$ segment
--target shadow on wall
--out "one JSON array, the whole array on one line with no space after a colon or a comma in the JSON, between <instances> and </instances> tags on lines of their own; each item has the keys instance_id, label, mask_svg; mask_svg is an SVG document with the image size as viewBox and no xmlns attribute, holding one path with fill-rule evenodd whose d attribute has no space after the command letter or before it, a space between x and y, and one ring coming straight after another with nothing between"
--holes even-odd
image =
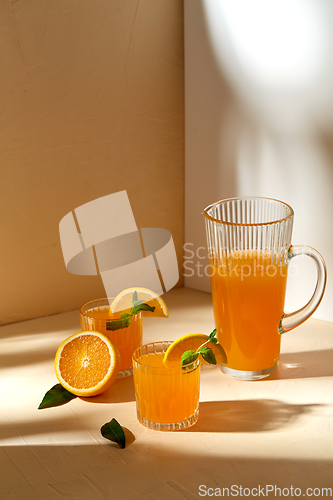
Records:
<instances>
[{"instance_id":1,"label":"shadow on wall","mask_svg":"<svg viewBox=\"0 0 333 500\"><path fill-rule=\"evenodd\" d=\"M308 244L320 250L329 266L333 259L330 251L333 241L333 229L328 224L333 208L332 190L333 186L333 150L332 146L333 124L333 78L332 67L333 53L332 32L333 6L328 2L311 0L305 3L298 0L274 0L268 3L263 0L229 2L225 0L197 0L187 4L188 42L187 67L188 85L193 91L187 99L188 106L186 119L188 128L187 177L190 181L187 191L187 202L191 210L197 205L195 225L200 226L198 238L194 236L194 226L187 220L188 230L184 241L192 241L198 247L205 243L204 226L199 214L205 206L221 198L247 195L266 196L283 200L292 206L296 214L293 237L294 244ZM290 278L288 300L292 310L303 306L309 298L315 279L313 269L298 260L300 270L296 279ZM329 297L333 298L333 291L328 287L318 317L333 321L333 314L329 306ZM188 276L187 285L209 291L209 281L206 276ZM191 32L196 22L197 39L195 47L191 46ZM201 67L204 74L191 81Z\"/></svg>"},{"instance_id":2,"label":"shadow on wall","mask_svg":"<svg viewBox=\"0 0 333 500\"><path fill-rule=\"evenodd\" d=\"M208 0L203 0L206 27L216 65L222 80L226 79L235 92L239 105L229 107L227 121L233 132L232 140L236 195L245 195L250 192L257 195L282 196L296 208L302 208L304 219L304 195L311 193L319 205L323 196L328 195L332 185L332 153L325 145L324 137L333 131L332 70L331 62L333 55L331 35L333 6L323 1L301 2L297 0L267 2L260 0L249 3L243 0L233 2ZM314 216L307 218L313 222ZM220 134L221 128L216 131Z\"/></svg>"}]
</instances>

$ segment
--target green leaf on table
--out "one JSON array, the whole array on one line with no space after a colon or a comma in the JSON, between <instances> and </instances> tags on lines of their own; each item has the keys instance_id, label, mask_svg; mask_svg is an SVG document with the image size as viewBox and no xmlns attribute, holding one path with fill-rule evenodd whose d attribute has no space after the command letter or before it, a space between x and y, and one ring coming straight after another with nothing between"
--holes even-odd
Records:
<instances>
[{"instance_id":1,"label":"green leaf on table","mask_svg":"<svg viewBox=\"0 0 333 500\"><path fill-rule=\"evenodd\" d=\"M193 350L188 350L183 353L181 357L181 366L184 366L194 362L198 357L198 352L196 352Z\"/></svg>"},{"instance_id":2,"label":"green leaf on table","mask_svg":"<svg viewBox=\"0 0 333 500\"><path fill-rule=\"evenodd\" d=\"M67 390L59 383L55 385L45 394L43 399L38 408L39 409L43 409L62 405L67 403L71 400L77 397L77 396L71 393Z\"/></svg>"},{"instance_id":3,"label":"green leaf on table","mask_svg":"<svg viewBox=\"0 0 333 500\"><path fill-rule=\"evenodd\" d=\"M210 364L217 364L216 358L213 352L209 347L205 346L199 349L199 353L200 353L204 360Z\"/></svg>"},{"instance_id":4,"label":"green leaf on table","mask_svg":"<svg viewBox=\"0 0 333 500\"><path fill-rule=\"evenodd\" d=\"M121 448L125 448L126 440L124 431L122 427L118 422L117 420L113 418L110 422L104 424L101 428L101 432L102 436L118 444Z\"/></svg>"}]
</instances>

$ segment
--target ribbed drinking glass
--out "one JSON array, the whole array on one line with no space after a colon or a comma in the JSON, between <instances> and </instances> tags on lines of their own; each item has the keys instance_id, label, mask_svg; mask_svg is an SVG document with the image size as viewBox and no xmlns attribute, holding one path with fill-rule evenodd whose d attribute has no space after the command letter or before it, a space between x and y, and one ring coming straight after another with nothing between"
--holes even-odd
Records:
<instances>
[{"instance_id":1,"label":"ribbed drinking glass","mask_svg":"<svg viewBox=\"0 0 333 500\"><path fill-rule=\"evenodd\" d=\"M143 425L151 429L163 431L173 431L185 429L195 424L198 420L199 408L200 373L200 363L199 359L188 365L182 367L178 361L166 367L163 360L167 348L173 343L169 341L146 344L136 350L133 355L133 372L137 411L137 418Z\"/></svg>"},{"instance_id":2,"label":"ribbed drinking glass","mask_svg":"<svg viewBox=\"0 0 333 500\"><path fill-rule=\"evenodd\" d=\"M124 324L120 320L121 313L111 313L110 306L113 298L102 298L93 300L83 305L80 309L80 322L82 330L95 331L102 333L108 337L115 345L119 352L120 356L120 370L117 378L130 376L133 372L132 367L132 358L133 352L142 344L142 312L132 315L128 326L124 327Z\"/></svg>"}]
</instances>

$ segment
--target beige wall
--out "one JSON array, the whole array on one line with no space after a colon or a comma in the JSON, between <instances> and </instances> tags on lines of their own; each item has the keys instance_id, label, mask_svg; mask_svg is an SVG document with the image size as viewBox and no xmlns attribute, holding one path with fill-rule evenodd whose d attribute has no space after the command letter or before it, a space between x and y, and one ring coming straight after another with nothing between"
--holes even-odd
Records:
<instances>
[{"instance_id":1,"label":"beige wall","mask_svg":"<svg viewBox=\"0 0 333 500\"><path fill-rule=\"evenodd\" d=\"M202 247L206 245L205 227L201 211L208 205L220 199L235 196L262 196L283 200L293 207L295 214L292 243L309 245L317 249L325 259L328 270L328 281L324 297L314 316L319 319L333 322L333 280L329 277L333 266L333 226L331 221L333 210L333 21L331 2L281 2L277 0L266 2L199 0L185 0L186 149L185 242L185 286L210 292L210 282ZM290 262L285 310L291 312L303 307L311 297L316 283L316 267L309 257L299 257Z\"/></svg>"},{"instance_id":2,"label":"beige wall","mask_svg":"<svg viewBox=\"0 0 333 500\"><path fill-rule=\"evenodd\" d=\"M65 270L59 238L58 223L66 213L91 200L121 190L127 190L138 227L160 227L170 230L174 239L180 264L182 259L184 205L183 135L183 13L181 0L23 0L19 2L0 2L0 42L3 52L0 73L0 151L1 194L0 325L78 308L84 301L106 295L100 278L71 275Z\"/></svg>"}]
</instances>

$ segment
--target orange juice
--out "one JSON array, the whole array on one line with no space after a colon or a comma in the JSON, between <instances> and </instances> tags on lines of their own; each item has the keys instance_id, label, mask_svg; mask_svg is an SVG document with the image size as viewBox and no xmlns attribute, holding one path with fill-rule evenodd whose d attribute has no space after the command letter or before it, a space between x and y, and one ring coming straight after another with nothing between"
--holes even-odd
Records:
<instances>
[{"instance_id":1,"label":"orange juice","mask_svg":"<svg viewBox=\"0 0 333 500\"><path fill-rule=\"evenodd\" d=\"M142 347L133 354L133 372L137 406L137 412L139 421L148 427L160 430L175 430L187 427L194 424L198 418L200 367L198 359L190 368L180 367L180 361L171 366L165 367L163 362L164 352L158 352L142 354Z\"/></svg>"},{"instance_id":2,"label":"orange juice","mask_svg":"<svg viewBox=\"0 0 333 500\"><path fill-rule=\"evenodd\" d=\"M224 257L223 266L217 267L211 258L211 284L214 313L218 339L227 354L228 362L227 367L235 370L248 371L264 370L277 364L279 360L280 346L280 335L278 329L284 308L287 273L287 264L278 260L277 256L269 252L249 250L231 252L228 257Z\"/></svg>"},{"instance_id":3,"label":"orange juice","mask_svg":"<svg viewBox=\"0 0 333 500\"><path fill-rule=\"evenodd\" d=\"M110 310L110 305L98 305L100 306L84 310L81 307L80 316L81 330L94 330L104 334L114 343L118 350L121 358L120 372L124 372L132 369L132 356L134 351L141 345L142 337L142 317L140 312L131 316L129 327L112 330L115 326L114 321L120 318L120 313L113 314ZM101 302L103 298L98 301Z\"/></svg>"}]
</instances>

